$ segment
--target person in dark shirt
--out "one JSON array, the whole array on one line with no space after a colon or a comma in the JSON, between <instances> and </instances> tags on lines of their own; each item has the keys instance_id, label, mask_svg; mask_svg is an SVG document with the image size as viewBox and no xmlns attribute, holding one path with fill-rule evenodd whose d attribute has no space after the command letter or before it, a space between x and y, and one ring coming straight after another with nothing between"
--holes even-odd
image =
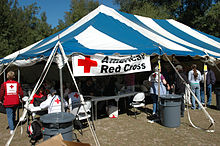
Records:
<instances>
[{"instance_id":1,"label":"person in dark shirt","mask_svg":"<svg viewBox=\"0 0 220 146\"><path fill-rule=\"evenodd\" d=\"M175 94L181 95L182 96L181 101L181 117L184 117L184 112L185 108L184 99L185 87L184 80L183 82L177 73L175 73L174 80L174 84ZM177 65L176 68L179 73L183 79L184 79L186 83L189 83L188 79L184 72L183 71L183 67L181 65Z\"/></svg>"},{"instance_id":2,"label":"person in dark shirt","mask_svg":"<svg viewBox=\"0 0 220 146\"><path fill-rule=\"evenodd\" d=\"M82 90L82 94L85 95L95 96L94 95L94 93L96 93L95 85L92 79L93 78L88 78L85 83L84 82L81 86Z\"/></svg>"},{"instance_id":3,"label":"person in dark shirt","mask_svg":"<svg viewBox=\"0 0 220 146\"><path fill-rule=\"evenodd\" d=\"M208 67L208 72L204 73L206 74L206 87L207 91L206 89L207 93L206 93L207 95L207 107L211 106L212 98L212 88L216 81L216 78L214 72L210 69ZM202 75L202 78L203 84L201 84L201 90L202 88L201 93L201 101L204 106L205 102L204 89L204 75Z\"/></svg>"}]
</instances>

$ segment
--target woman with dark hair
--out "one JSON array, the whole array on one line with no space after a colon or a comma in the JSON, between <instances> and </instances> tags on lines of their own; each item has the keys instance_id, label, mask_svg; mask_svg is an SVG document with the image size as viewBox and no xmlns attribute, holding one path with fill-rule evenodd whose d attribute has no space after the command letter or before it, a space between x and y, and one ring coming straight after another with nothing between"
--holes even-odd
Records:
<instances>
[{"instance_id":1,"label":"woman with dark hair","mask_svg":"<svg viewBox=\"0 0 220 146\"><path fill-rule=\"evenodd\" d=\"M200 98L200 85L201 77L201 73L198 69L197 71L197 65L195 64L193 64L191 68L193 69L189 71L188 75L188 79L190 83L191 89L198 99L200 101L201 101ZM195 100L194 96L191 97L192 101L192 107L190 107L194 110L196 108L195 105ZM199 104L197 108L200 109L200 108Z\"/></svg>"}]
</instances>

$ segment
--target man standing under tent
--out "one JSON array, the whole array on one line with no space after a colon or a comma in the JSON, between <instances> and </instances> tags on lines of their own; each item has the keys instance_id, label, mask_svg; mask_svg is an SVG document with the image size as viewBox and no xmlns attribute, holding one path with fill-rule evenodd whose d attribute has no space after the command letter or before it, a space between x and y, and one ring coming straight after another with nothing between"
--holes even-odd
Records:
<instances>
[{"instance_id":1,"label":"man standing under tent","mask_svg":"<svg viewBox=\"0 0 220 146\"><path fill-rule=\"evenodd\" d=\"M216 81L216 78L214 73L210 68L206 68L208 69L206 73L205 71L206 79L206 87L207 91L206 89L207 94L206 92L207 96L207 107L210 107L211 106L212 98L212 88ZM203 88L201 84L201 102L204 106L205 102L204 87L203 85ZM202 80L204 80L204 75L202 75Z\"/></svg>"},{"instance_id":2,"label":"man standing under tent","mask_svg":"<svg viewBox=\"0 0 220 146\"><path fill-rule=\"evenodd\" d=\"M8 122L9 127L10 131L10 134L13 134L14 129L15 119L16 110L18 106L20 101L19 98L19 94L21 99L23 96L23 91L20 84L16 81L14 81L15 75L16 74L12 71L9 71L7 74L7 78L8 80L1 85L0 94L0 101L4 100L3 101L3 104L6 109L6 111Z\"/></svg>"}]
</instances>

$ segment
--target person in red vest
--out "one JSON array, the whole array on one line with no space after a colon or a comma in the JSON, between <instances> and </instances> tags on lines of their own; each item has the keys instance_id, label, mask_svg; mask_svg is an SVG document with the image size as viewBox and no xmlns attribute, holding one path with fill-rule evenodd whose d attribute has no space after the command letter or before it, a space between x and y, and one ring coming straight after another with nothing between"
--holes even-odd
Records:
<instances>
[{"instance_id":1,"label":"person in red vest","mask_svg":"<svg viewBox=\"0 0 220 146\"><path fill-rule=\"evenodd\" d=\"M3 101L3 104L6 109L6 111L8 122L9 127L10 131L10 134L13 134L14 127L15 117L17 106L18 106L20 101L19 98L19 94L21 99L23 96L23 91L20 84L16 81L14 80L15 76L15 73L13 71L9 71L7 74L7 78L8 80L1 85L0 94L0 101Z\"/></svg>"},{"instance_id":2,"label":"person in red vest","mask_svg":"<svg viewBox=\"0 0 220 146\"><path fill-rule=\"evenodd\" d=\"M31 99L30 104L34 104L34 99L37 98L41 98L45 96L47 96L45 91L45 87L43 86L42 85L38 92L35 93L32 100ZM46 100L46 99L45 98L45 100ZM43 101L42 100L42 102L43 102ZM40 104L40 103L39 102L39 104ZM38 106L39 106L39 105L38 104Z\"/></svg>"}]
</instances>

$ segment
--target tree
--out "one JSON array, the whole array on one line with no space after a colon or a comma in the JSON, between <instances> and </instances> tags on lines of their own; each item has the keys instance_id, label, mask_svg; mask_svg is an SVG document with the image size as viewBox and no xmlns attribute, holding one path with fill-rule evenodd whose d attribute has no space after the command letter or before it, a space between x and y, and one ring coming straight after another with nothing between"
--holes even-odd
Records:
<instances>
[{"instance_id":1,"label":"tree","mask_svg":"<svg viewBox=\"0 0 220 146\"><path fill-rule=\"evenodd\" d=\"M70 11L66 12L65 13L64 18L64 22L61 20L59 20L59 24L56 29L56 31L60 30L76 22L83 17L93 10L99 6L99 5L98 1L86 0L72 0L71 3L70 7Z\"/></svg>"},{"instance_id":2,"label":"tree","mask_svg":"<svg viewBox=\"0 0 220 146\"><path fill-rule=\"evenodd\" d=\"M191 27L213 35L217 37L219 37L219 23L220 19L219 14L219 0L115 0L116 3L120 4L121 8L121 11L123 11L128 13L140 15L149 17L157 19L167 19L171 18L183 23Z\"/></svg>"},{"instance_id":3,"label":"tree","mask_svg":"<svg viewBox=\"0 0 220 146\"><path fill-rule=\"evenodd\" d=\"M36 3L33 4L23 8L19 7L18 8L18 4L17 0L1 0L0 3L0 14L1 12L0 19L0 50L1 52L0 57L3 57L16 51L26 47L50 35L51 35L51 26L46 23L46 14L44 13L41 14L41 19L37 18L36 16L38 13L39 9L40 8L36 6Z\"/></svg>"},{"instance_id":4,"label":"tree","mask_svg":"<svg viewBox=\"0 0 220 146\"><path fill-rule=\"evenodd\" d=\"M220 2L216 3L218 4L215 4L209 9L205 12L204 16L200 17L197 17L193 23L196 28L201 31L213 35L217 37L220 37L220 10L219 12L220 8Z\"/></svg>"}]
</instances>

